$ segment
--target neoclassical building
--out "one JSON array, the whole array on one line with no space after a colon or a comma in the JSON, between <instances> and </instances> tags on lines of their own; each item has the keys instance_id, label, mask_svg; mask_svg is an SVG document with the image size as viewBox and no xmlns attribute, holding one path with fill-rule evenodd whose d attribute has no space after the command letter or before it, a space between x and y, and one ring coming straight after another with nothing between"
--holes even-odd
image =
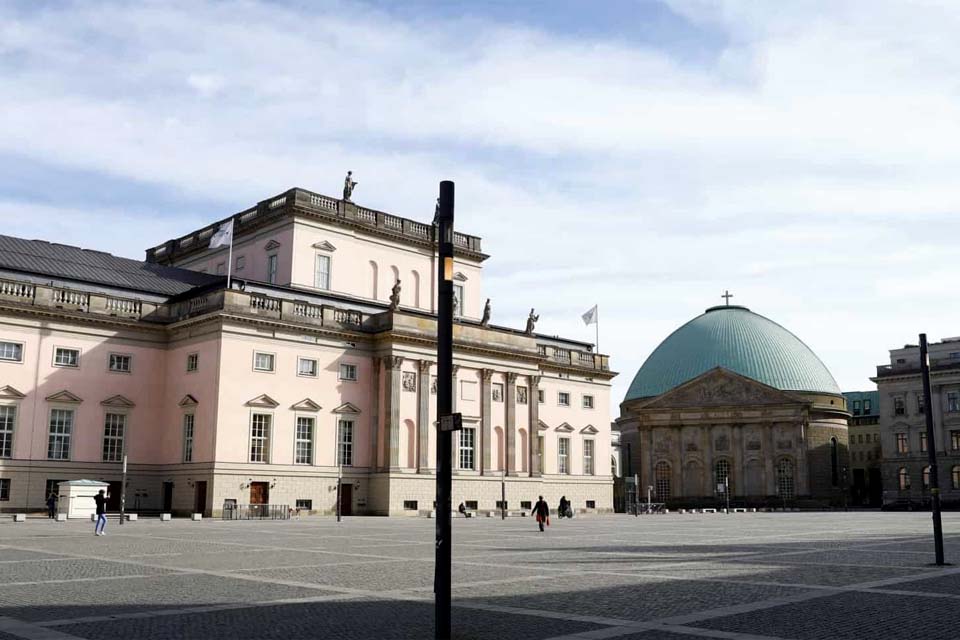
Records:
<instances>
[{"instance_id":1,"label":"neoclassical building","mask_svg":"<svg viewBox=\"0 0 960 640\"><path fill-rule=\"evenodd\" d=\"M732 502L739 506L776 506L805 499L840 503L847 480L847 414L844 397L826 367L802 341L778 324L741 306L715 306L677 329L656 348L636 374L623 402L618 423L623 448L629 442L633 468L640 474L641 494L650 486L655 500L671 505L710 506L725 500L724 488L728 485Z\"/></svg>"},{"instance_id":2,"label":"neoclassical building","mask_svg":"<svg viewBox=\"0 0 960 640\"><path fill-rule=\"evenodd\" d=\"M424 514L434 506L436 459L436 270L432 226L296 188L220 221L149 249L144 262L49 242L0 237L0 510L42 509L47 494L62 480L85 478L108 481L117 507L123 455L128 455L128 508L217 514L224 504L287 504L325 513L334 510L338 472L343 476L342 510L356 514ZM480 509L495 509L505 476L508 508L519 509L542 494L554 503L564 493L576 508L603 511L612 507L609 359L589 344L496 324L484 315L481 238L456 233L455 404L466 425L455 442L453 500ZM228 247L209 249L211 236L229 219L235 224L231 287L227 286Z\"/></svg>"}]
</instances>

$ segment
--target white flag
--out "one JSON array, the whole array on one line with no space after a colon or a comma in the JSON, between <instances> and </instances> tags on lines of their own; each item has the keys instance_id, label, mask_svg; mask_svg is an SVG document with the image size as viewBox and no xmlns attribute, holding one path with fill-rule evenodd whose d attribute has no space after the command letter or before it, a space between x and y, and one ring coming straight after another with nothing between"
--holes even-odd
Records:
<instances>
[{"instance_id":1,"label":"white flag","mask_svg":"<svg viewBox=\"0 0 960 640\"><path fill-rule=\"evenodd\" d=\"M582 318L585 324L586 325L597 324L598 318L598 306L594 305L595 306L582 315Z\"/></svg>"},{"instance_id":2,"label":"white flag","mask_svg":"<svg viewBox=\"0 0 960 640\"><path fill-rule=\"evenodd\" d=\"M234 225L232 217L229 221L222 224L217 231L211 238L209 248L217 248L232 245Z\"/></svg>"}]
</instances>

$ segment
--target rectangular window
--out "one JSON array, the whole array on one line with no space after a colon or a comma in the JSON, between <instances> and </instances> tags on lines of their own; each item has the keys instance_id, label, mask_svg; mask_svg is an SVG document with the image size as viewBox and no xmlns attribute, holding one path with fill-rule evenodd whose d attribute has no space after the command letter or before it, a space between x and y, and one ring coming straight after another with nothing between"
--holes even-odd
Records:
<instances>
[{"instance_id":1,"label":"rectangular window","mask_svg":"<svg viewBox=\"0 0 960 640\"><path fill-rule=\"evenodd\" d=\"M594 440L583 440L583 473L586 475L594 475Z\"/></svg>"},{"instance_id":2,"label":"rectangular window","mask_svg":"<svg viewBox=\"0 0 960 640\"><path fill-rule=\"evenodd\" d=\"M863 415L867 415L871 412L872 404L870 399L864 399L863 402Z\"/></svg>"},{"instance_id":3,"label":"rectangular window","mask_svg":"<svg viewBox=\"0 0 960 640\"><path fill-rule=\"evenodd\" d=\"M10 499L11 480L8 478L0 478L0 501L9 501Z\"/></svg>"},{"instance_id":4,"label":"rectangular window","mask_svg":"<svg viewBox=\"0 0 960 640\"><path fill-rule=\"evenodd\" d=\"M317 377L318 373L318 362L316 359L304 358L298 358L298 375L308 377Z\"/></svg>"},{"instance_id":5,"label":"rectangular window","mask_svg":"<svg viewBox=\"0 0 960 640\"><path fill-rule=\"evenodd\" d=\"M478 502L474 500L466 500L465 503L465 507L467 510L476 511L478 508Z\"/></svg>"},{"instance_id":6,"label":"rectangular window","mask_svg":"<svg viewBox=\"0 0 960 640\"><path fill-rule=\"evenodd\" d=\"M919 433L920 447L920 452L927 452L927 433Z\"/></svg>"},{"instance_id":7,"label":"rectangular window","mask_svg":"<svg viewBox=\"0 0 960 640\"><path fill-rule=\"evenodd\" d=\"M917 394L917 400L918 414L924 415L925 409L924 398L923 394Z\"/></svg>"},{"instance_id":8,"label":"rectangular window","mask_svg":"<svg viewBox=\"0 0 960 640\"><path fill-rule=\"evenodd\" d=\"M312 499L297 499L295 502L295 507L298 509L305 510L309 511L312 510Z\"/></svg>"},{"instance_id":9,"label":"rectangular window","mask_svg":"<svg viewBox=\"0 0 960 640\"><path fill-rule=\"evenodd\" d=\"M538 403L541 404L545 403L545 391L542 389L538 389L537 393L538 397Z\"/></svg>"},{"instance_id":10,"label":"rectangular window","mask_svg":"<svg viewBox=\"0 0 960 640\"><path fill-rule=\"evenodd\" d=\"M122 461L124 446L124 439L126 420L126 415L122 414L107 413L105 417L102 456L103 462L118 462Z\"/></svg>"},{"instance_id":11,"label":"rectangular window","mask_svg":"<svg viewBox=\"0 0 960 640\"><path fill-rule=\"evenodd\" d=\"M906 433L897 433L896 436L897 448L897 452L903 454L909 452L908 438Z\"/></svg>"},{"instance_id":12,"label":"rectangular window","mask_svg":"<svg viewBox=\"0 0 960 640\"><path fill-rule=\"evenodd\" d=\"M245 256L237 256L235 263L235 267L237 271L242 271L245 267Z\"/></svg>"},{"instance_id":13,"label":"rectangular window","mask_svg":"<svg viewBox=\"0 0 960 640\"><path fill-rule=\"evenodd\" d=\"M297 417L296 425L295 444L295 464L313 464L313 453L314 431L315 419L311 417Z\"/></svg>"},{"instance_id":14,"label":"rectangular window","mask_svg":"<svg viewBox=\"0 0 960 640\"><path fill-rule=\"evenodd\" d=\"M347 381L355 381L358 379L357 372L357 366L353 364L340 363L339 368L339 379Z\"/></svg>"},{"instance_id":15,"label":"rectangular window","mask_svg":"<svg viewBox=\"0 0 960 640\"><path fill-rule=\"evenodd\" d=\"M50 413L48 445L48 459L55 460L70 460L70 443L74 418L74 411L67 409L52 409Z\"/></svg>"},{"instance_id":16,"label":"rectangular window","mask_svg":"<svg viewBox=\"0 0 960 640\"><path fill-rule=\"evenodd\" d=\"M79 367L79 358L80 352L76 349L56 347L54 357L54 365L61 367Z\"/></svg>"},{"instance_id":17,"label":"rectangular window","mask_svg":"<svg viewBox=\"0 0 960 640\"><path fill-rule=\"evenodd\" d=\"M195 418L194 414L185 414L183 417L183 462L187 463L192 462L193 454L194 430L195 422Z\"/></svg>"},{"instance_id":18,"label":"rectangular window","mask_svg":"<svg viewBox=\"0 0 960 640\"><path fill-rule=\"evenodd\" d=\"M330 256L318 254L316 255L315 276L315 287L320 289L329 290L330 288Z\"/></svg>"},{"instance_id":19,"label":"rectangular window","mask_svg":"<svg viewBox=\"0 0 960 640\"><path fill-rule=\"evenodd\" d=\"M595 509L596 505L595 500L587 500L586 503L586 508L589 509Z\"/></svg>"},{"instance_id":20,"label":"rectangular window","mask_svg":"<svg viewBox=\"0 0 960 640\"><path fill-rule=\"evenodd\" d=\"M403 502L403 506L404 510L411 511L418 511L418 502L415 500L407 500Z\"/></svg>"},{"instance_id":21,"label":"rectangular window","mask_svg":"<svg viewBox=\"0 0 960 640\"><path fill-rule=\"evenodd\" d=\"M567 392L558 392L558 398L557 402L559 406L570 407L570 394Z\"/></svg>"},{"instance_id":22,"label":"rectangular window","mask_svg":"<svg viewBox=\"0 0 960 640\"><path fill-rule=\"evenodd\" d=\"M495 508L499 510L504 510L509 509L508 502L500 501L502 500L498 500L496 501L495 502Z\"/></svg>"},{"instance_id":23,"label":"rectangular window","mask_svg":"<svg viewBox=\"0 0 960 640\"><path fill-rule=\"evenodd\" d=\"M454 295L454 316L457 317L464 315L464 289L462 285L457 285L453 285Z\"/></svg>"},{"instance_id":24,"label":"rectangular window","mask_svg":"<svg viewBox=\"0 0 960 640\"><path fill-rule=\"evenodd\" d=\"M269 462L269 444L272 416L268 414L253 414L252 418L250 450L250 462Z\"/></svg>"},{"instance_id":25,"label":"rectangular window","mask_svg":"<svg viewBox=\"0 0 960 640\"><path fill-rule=\"evenodd\" d=\"M532 508L532 501L521 501L520 505L522 510L531 510Z\"/></svg>"},{"instance_id":26,"label":"rectangular window","mask_svg":"<svg viewBox=\"0 0 960 640\"><path fill-rule=\"evenodd\" d=\"M569 457L569 445L570 441L569 438L558 438L558 473L563 474L569 474L569 469L568 459Z\"/></svg>"},{"instance_id":27,"label":"rectangular window","mask_svg":"<svg viewBox=\"0 0 960 640\"><path fill-rule=\"evenodd\" d=\"M860 400L854 400L853 403L853 415L858 417L861 413L861 404Z\"/></svg>"},{"instance_id":28,"label":"rectangular window","mask_svg":"<svg viewBox=\"0 0 960 640\"><path fill-rule=\"evenodd\" d=\"M582 398L582 407L585 409L594 409L594 397L591 395L584 395Z\"/></svg>"},{"instance_id":29,"label":"rectangular window","mask_svg":"<svg viewBox=\"0 0 960 640\"><path fill-rule=\"evenodd\" d=\"M268 282L271 284L276 284L278 275L278 256L276 254L268 256Z\"/></svg>"},{"instance_id":30,"label":"rectangular window","mask_svg":"<svg viewBox=\"0 0 960 640\"><path fill-rule=\"evenodd\" d=\"M109 359L109 370L112 372L131 373L131 361L132 359L130 355L116 354L110 354Z\"/></svg>"},{"instance_id":31,"label":"rectangular window","mask_svg":"<svg viewBox=\"0 0 960 640\"><path fill-rule=\"evenodd\" d=\"M899 398L894 398L894 414L898 416L905 415L905 404L903 398L897 397Z\"/></svg>"},{"instance_id":32,"label":"rectangular window","mask_svg":"<svg viewBox=\"0 0 960 640\"><path fill-rule=\"evenodd\" d=\"M23 344L12 342L0 342L0 361L18 362L22 362Z\"/></svg>"},{"instance_id":33,"label":"rectangular window","mask_svg":"<svg viewBox=\"0 0 960 640\"><path fill-rule=\"evenodd\" d=\"M951 448L954 452L960 450L960 430L950 430L951 444Z\"/></svg>"},{"instance_id":34,"label":"rectangular window","mask_svg":"<svg viewBox=\"0 0 960 640\"><path fill-rule=\"evenodd\" d=\"M274 367L275 358L274 354L262 352L255 352L254 357L254 370L265 372L274 372Z\"/></svg>"},{"instance_id":35,"label":"rectangular window","mask_svg":"<svg viewBox=\"0 0 960 640\"><path fill-rule=\"evenodd\" d=\"M338 422L338 464L344 466L352 466L353 462L354 430L354 424L353 420L341 419Z\"/></svg>"},{"instance_id":36,"label":"rectangular window","mask_svg":"<svg viewBox=\"0 0 960 640\"><path fill-rule=\"evenodd\" d=\"M960 412L960 392L952 391L954 392L948 392L947 397L947 412Z\"/></svg>"},{"instance_id":37,"label":"rectangular window","mask_svg":"<svg viewBox=\"0 0 960 640\"><path fill-rule=\"evenodd\" d=\"M187 372L194 372L198 370L199 357L198 353L188 354L187 359L186 368Z\"/></svg>"},{"instance_id":38,"label":"rectangular window","mask_svg":"<svg viewBox=\"0 0 960 640\"><path fill-rule=\"evenodd\" d=\"M0 406L0 458L12 458L12 448L14 429L16 417L16 407L7 405L5 406Z\"/></svg>"},{"instance_id":39,"label":"rectangular window","mask_svg":"<svg viewBox=\"0 0 960 640\"><path fill-rule=\"evenodd\" d=\"M474 470L474 464L475 428L464 427L459 433L459 469L468 470Z\"/></svg>"},{"instance_id":40,"label":"rectangular window","mask_svg":"<svg viewBox=\"0 0 960 640\"><path fill-rule=\"evenodd\" d=\"M216 274L219 275L225 275L226 273L226 264L225 262L221 262L216 265Z\"/></svg>"}]
</instances>

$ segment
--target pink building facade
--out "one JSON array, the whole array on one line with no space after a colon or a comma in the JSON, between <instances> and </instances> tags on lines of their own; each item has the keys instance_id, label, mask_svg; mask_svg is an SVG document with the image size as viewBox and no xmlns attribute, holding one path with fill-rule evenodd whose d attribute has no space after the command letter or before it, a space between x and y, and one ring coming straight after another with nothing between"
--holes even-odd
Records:
<instances>
[{"instance_id":1,"label":"pink building facade","mask_svg":"<svg viewBox=\"0 0 960 640\"><path fill-rule=\"evenodd\" d=\"M436 463L436 281L432 227L297 188L233 216L235 227L231 287L226 286L228 250L206 248L220 222L148 250L146 263L39 241L4 238L0 261L0 510L39 510L58 481L85 478L109 481L115 509L118 505L123 455L128 459L126 506L131 510L218 515L225 504L281 504L321 513L335 511L337 478L343 477L341 508L351 514L422 515L433 509ZM481 239L458 233L455 272L458 320L455 326L455 402L466 427L455 442L453 499L479 510L495 510L505 482L508 509L519 510L542 494L553 504L564 494L577 510L612 511L609 360L590 345L495 325L483 320ZM390 304L391 292L399 280L399 305Z\"/></svg>"}]
</instances>

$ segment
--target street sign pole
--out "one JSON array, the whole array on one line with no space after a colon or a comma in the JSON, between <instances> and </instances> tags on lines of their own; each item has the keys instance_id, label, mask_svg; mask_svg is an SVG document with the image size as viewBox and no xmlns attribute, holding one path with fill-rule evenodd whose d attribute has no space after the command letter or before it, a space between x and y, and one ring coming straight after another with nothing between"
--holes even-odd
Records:
<instances>
[{"instance_id":1,"label":"street sign pole","mask_svg":"<svg viewBox=\"0 0 960 640\"><path fill-rule=\"evenodd\" d=\"M127 474L127 455L124 453L122 464L122 474L120 514L120 525L123 525L125 517L125 500L127 480L126 478Z\"/></svg>"},{"instance_id":2,"label":"street sign pole","mask_svg":"<svg viewBox=\"0 0 960 640\"><path fill-rule=\"evenodd\" d=\"M437 371L437 414L441 421L452 413L453 383L453 330L454 194L454 183L450 181L441 181L435 219L438 250ZM452 631L451 616L451 565L452 559L451 518L452 468L452 442L453 430L438 429L436 505L435 580L435 639L440 640L450 640Z\"/></svg>"},{"instance_id":3,"label":"street sign pole","mask_svg":"<svg viewBox=\"0 0 960 640\"><path fill-rule=\"evenodd\" d=\"M920 348L921 371L923 387L929 473L930 490L932 501L932 512L934 535L936 565L941 566L945 564L944 555L938 470L936 455L936 449L937 443L935 439L933 417L933 408L931 402L931 389L927 337L925 333L919 335Z\"/></svg>"}]
</instances>

